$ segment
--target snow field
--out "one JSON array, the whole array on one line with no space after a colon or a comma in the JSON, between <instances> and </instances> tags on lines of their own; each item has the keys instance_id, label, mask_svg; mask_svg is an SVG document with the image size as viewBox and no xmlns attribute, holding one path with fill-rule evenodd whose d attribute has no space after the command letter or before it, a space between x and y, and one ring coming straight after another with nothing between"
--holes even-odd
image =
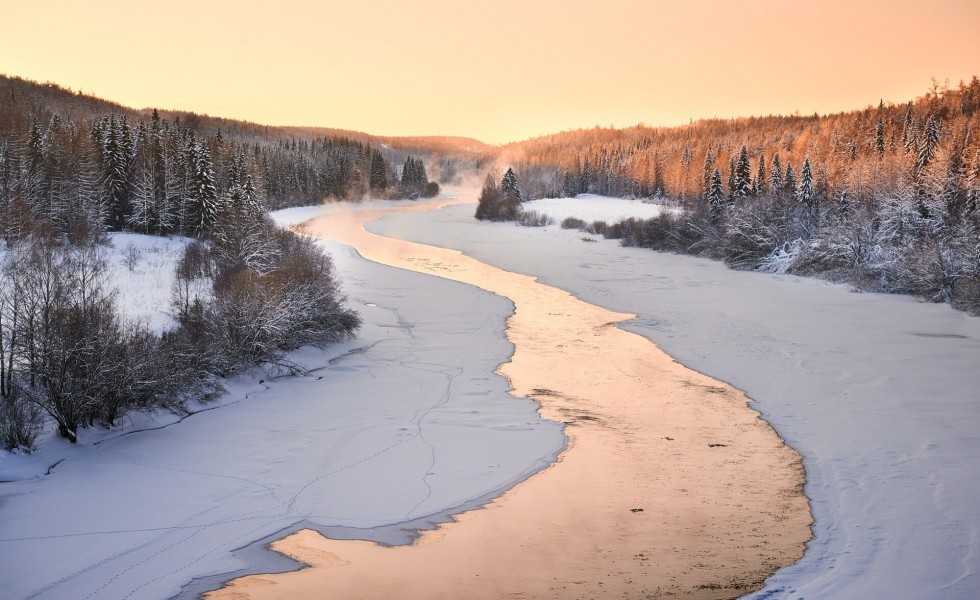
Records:
<instances>
[{"instance_id":1,"label":"snow field","mask_svg":"<svg viewBox=\"0 0 980 600\"><path fill-rule=\"evenodd\" d=\"M160 333L176 324L170 309L175 265L185 246L193 240L181 237L164 237L127 233L110 233L110 246L107 257L110 270L110 283L118 289L117 299L120 309L128 320L145 322L151 330Z\"/></svg>"},{"instance_id":2,"label":"snow field","mask_svg":"<svg viewBox=\"0 0 980 600\"><path fill-rule=\"evenodd\" d=\"M665 212L677 210L660 204L637 200L607 197L594 194L580 194L571 198L551 198L528 201L522 205L525 210L532 210L551 217L558 226L565 218L574 217L581 219L588 223L602 219L611 224L628 218L645 219L654 218Z\"/></svg>"}]
</instances>

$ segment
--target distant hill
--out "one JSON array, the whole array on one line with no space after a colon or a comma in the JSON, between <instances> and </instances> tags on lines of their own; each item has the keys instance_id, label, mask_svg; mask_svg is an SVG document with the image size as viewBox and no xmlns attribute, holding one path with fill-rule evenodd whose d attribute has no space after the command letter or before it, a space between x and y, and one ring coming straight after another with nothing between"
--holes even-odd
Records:
<instances>
[{"instance_id":1,"label":"distant hill","mask_svg":"<svg viewBox=\"0 0 980 600\"><path fill-rule=\"evenodd\" d=\"M806 158L810 163L816 195L833 199L846 189L853 201L895 194L927 174L919 156L925 150L924 163L932 163L935 154L955 153L968 167L975 162L980 145L980 82L977 78L953 88L936 86L920 98L901 104L876 103L863 109L828 115L772 116L700 120L685 126L665 128L641 126L620 129L596 127L547 135L500 147L502 156L513 165L525 191L534 197L572 195L583 192L632 197L664 196L690 203L705 196L713 170L717 169L729 195L728 183L745 147L749 173L733 183L737 185L769 184L773 158L778 154L782 181L790 164L797 177ZM761 179L759 162L764 161Z\"/></svg>"},{"instance_id":2,"label":"distant hill","mask_svg":"<svg viewBox=\"0 0 980 600\"><path fill-rule=\"evenodd\" d=\"M95 121L109 114L127 117L132 120L148 120L155 108L161 118L179 122L204 136L213 135L219 131L225 139L235 140L258 136L271 141L287 140L344 139L372 145L388 147L405 153L446 155L451 154L474 155L492 152L492 147L476 139L450 136L388 136L335 128L294 126L274 126L201 114L193 112L153 107L136 109L48 82L42 83L18 77L13 77L0 74L0 98L9 100L14 97L30 112L38 115L41 120L57 112L62 118L78 121Z\"/></svg>"},{"instance_id":3,"label":"distant hill","mask_svg":"<svg viewBox=\"0 0 980 600\"><path fill-rule=\"evenodd\" d=\"M369 197L414 197L438 193L439 186L429 180L426 161L435 172L452 174L459 167L457 154L445 160L447 153L476 153L484 147L474 140L381 137L360 132L331 129L277 127L181 111L131 108L55 85L0 75L0 235L17 235L4 229L16 220L3 217L16 214L46 219L68 233L84 223L102 228L160 234L206 235L221 216L248 206L253 213L290 206L316 204L328 199L353 200Z\"/></svg>"}]
</instances>

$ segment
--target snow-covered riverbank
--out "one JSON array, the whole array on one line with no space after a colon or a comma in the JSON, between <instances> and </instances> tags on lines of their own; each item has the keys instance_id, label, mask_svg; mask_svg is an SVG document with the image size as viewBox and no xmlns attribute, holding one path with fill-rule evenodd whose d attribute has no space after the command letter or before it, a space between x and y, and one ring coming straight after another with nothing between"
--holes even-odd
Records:
<instances>
[{"instance_id":1,"label":"snow-covered riverbank","mask_svg":"<svg viewBox=\"0 0 980 600\"><path fill-rule=\"evenodd\" d=\"M24 479L0 485L0 589L4 598L168 598L195 577L243 575L243 569L278 570L296 565L270 553L253 553L247 562L234 553L242 547L301 526L318 528L338 537L367 536L390 542L406 540L408 528L481 503L548 464L565 443L558 424L538 417L535 403L508 395L506 379L491 373L512 351L503 334L503 321L513 308L506 300L464 285L368 263L345 245L327 244L351 302L366 321L356 340L322 352L302 350L291 357L316 371L309 376L273 379L261 371L228 382L229 393L206 410L165 428L138 432L134 429L170 424L176 420L163 414L106 436L84 438L76 447L54 439L43 452L64 459L46 476L46 463L24 470L22 456L5 455L0 463L0 479Z\"/></svg>"},{"instance_id":2,"label":"snow-covered riverbank","mask_svg":"<svg viewBox=\"0 0 980 600\"><path fill-rule=\"evenodd\" d=\"M980 514L976 507L980 492L980 320L941 305L923 304L910 297L852 293L845 287L816 280L731 271L716 262L619 246L616 242L582 243L580 232L475 222L472 206L459 205L435 213L390 216L367 227L379 233L463 251L477 259L511 271L532 274L591 303L639 316L623 326L648 338L683 364L744 389L781 436L804 455L808 478L806 489L815 515L814 537L803 560L778 572L755 598L977 598Z\"/></svg>"}]
</instances>

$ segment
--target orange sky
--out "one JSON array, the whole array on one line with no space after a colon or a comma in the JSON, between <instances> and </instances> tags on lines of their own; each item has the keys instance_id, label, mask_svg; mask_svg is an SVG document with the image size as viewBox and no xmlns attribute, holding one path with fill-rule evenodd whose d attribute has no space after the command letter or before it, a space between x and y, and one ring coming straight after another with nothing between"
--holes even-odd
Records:
<instances>
[{"instance_id":1,"label":"orange sky","mask_svg":"<svg viewBox=\"0 0 980 600\"><path fill-rule=\"evenodd\" d=\"M592 125L674 125L700 118L851 110L884 100L904 102L927 91L932 77L955 84L980 72L980 0L816 0L812 1L730 0L542 0L475 2L467 0L192 0L151 3L138 0L0 0L0 73L59 83L134 107L160 106L273 124L316 125L395 135L434 134L472 136L492 144Z\"/></svg>"}]
</instances>

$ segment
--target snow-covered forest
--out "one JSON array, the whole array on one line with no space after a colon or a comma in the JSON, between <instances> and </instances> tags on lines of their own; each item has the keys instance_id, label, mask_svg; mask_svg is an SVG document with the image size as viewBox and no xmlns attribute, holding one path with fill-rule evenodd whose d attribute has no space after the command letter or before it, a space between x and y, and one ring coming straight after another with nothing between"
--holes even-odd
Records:
<instances>
[{"instance_id":1,"label":"snow-covered forest","mask_svg":"<svg viewBox=\"0 0 980 600\"><path fill-rule=\"evenodd\" d=\"M977 77L956 87L935 85L922 97L905 104L880 104L843 114L699 121L679 128L589 129L558 134L507 146L502 154L512 161L523 199L572 196L589 193L630 198L651 198L678 205L683 211L662 213L658 218L589 225L589 229L632 245L722 259L733 268L825 276L870 290L913 294L974 312L980 309L980 81Z\"/></svg>"},{"instance_id":2,"label":"snow-covered forest","mask_svg":"<svg viewBox=\"0 0 980 600\"><path fill-rule=\"evenodd\" d=\"M81 427L113 426L132 411L164 406L178 409L187 398L207 396L215 388L214 379L255 364L278 361L284 352L301 345L327 343L347 336L358 326L358 316L344 307L330 259L308 240L279 229L267 216L266 208L315 203L325 197L346 198L386 190L432 192L421 161L409 158L404 186L376 147L347 138L286 139L280 131L270 135L262 127L183 114L168 120L154 109L146 119L134 111L54 86L0 77L0 385L0 440L7 449L31 450L47 422L74 443ZM160 332L127 317L113 285L106 233L119 231L196 237L176 263L172 300L173 328Z\"/></svg>"}]
</instances>

